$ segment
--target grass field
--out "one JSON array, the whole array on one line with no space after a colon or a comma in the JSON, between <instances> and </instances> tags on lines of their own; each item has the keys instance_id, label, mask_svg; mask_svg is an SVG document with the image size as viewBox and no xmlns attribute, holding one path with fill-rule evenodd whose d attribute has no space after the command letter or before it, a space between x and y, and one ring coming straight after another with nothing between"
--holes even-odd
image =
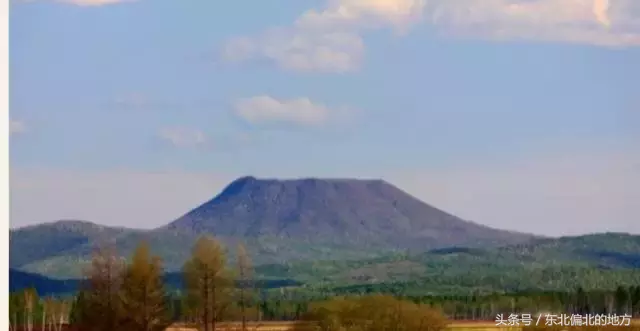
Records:
<instances>
[{"instance_id":1,"label":"grass field","mask_svg":"<svg viewBox=\"0 0 640 331\"><path fill-rule=\"evenodd\" d=\"M498 331L516 331L521 330L521 327L514 327L496 326L496 323L491 321L454 321L449 326L449 330L454 331ZM248 322L248 331L288 331L293 329L295 322L283 321L270 321L266 322ZM219 323L216 329L221 330L232 331L241 330L241 324L238 322L232 322L228 323ZM194 331L195 328L177 325L168 329L167 331ZM640 320L636 319L632 323L640 326Z\"/></svg>"}]
</instances>

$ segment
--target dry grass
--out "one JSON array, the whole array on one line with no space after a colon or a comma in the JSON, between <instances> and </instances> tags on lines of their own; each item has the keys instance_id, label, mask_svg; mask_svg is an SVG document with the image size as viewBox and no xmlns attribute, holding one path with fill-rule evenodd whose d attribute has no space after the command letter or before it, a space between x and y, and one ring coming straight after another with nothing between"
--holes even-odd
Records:
<instances>
[{"instance_id":1,"label":"dry grass","mask_svg":"<svg viewBox=\"0 0 640 331\"><path fill-rule=\"evenodd\" d=\"M495 331L499 329L501 331L519 331L523 328L519 327L512 327L496 326L496 323L492 321L453 321L448 328L449 330L462 331L467 331L465 330L474 331Z\"/></svg>"},{"instance_id":2,"label":"dry grass","mask_svg":"<svg viewBox=\"0 0 640 331\"><path fill-rule=\"evenodd\" d=\"M247 329L250 331L287 331L292 330L294 326L298 322L282 321L265 321L263 322L247 322ZM225 323L218 323L216 327L217 330L226 331L238 331L242 330L240 322L229 322ZM197 328L184 325L175 325L166 330L168 331L193 331Z\"/></svg>"},{"instance_id":3,"label":"dry grass","mask_svg":"<svg viewBox=\"0 0 640 331\"><path fill-rule=\"evenodd\" d=\"M454 321L449 326L449 330L462 331L517 331L522 330L522 327L512 327L496 326L496 323L491 321ZM284 321L267 321L263 322L248 322L248 331L288 331L292 330L296 322ZM219 323L216 329L223 331L237 331L241 330L241 324L238 322L231 322L227 323ZM169 331L195 331L196 328L183 325L175 325L166 330ZM633 325L637 325L640 326L640 318L632 321Z\"/></svg>"},{"instance_id":4,"label":"dry grass","mask_svg":"<svg viewBox=\"0 0 640 331\"><path fill-rule=\"evenodd\" d=\"M498 328L501 331L517 331L522 329L518 327L513 328L501 327L496 327L495 322L481 322L474 321L470 322L456 322L451 324L448 328L458 331L470 330L475 331L496 331ZM287 331L292 330L296 322L282 321L271 321L267 322L248 322L248 331ZM226 331L232 331L241 330L241 324L237 322L233 323L224 323L218 324L216 329ZM197 328L183 325L174 325L166 331L193 331Z\"/></svg>"}]
</instances>

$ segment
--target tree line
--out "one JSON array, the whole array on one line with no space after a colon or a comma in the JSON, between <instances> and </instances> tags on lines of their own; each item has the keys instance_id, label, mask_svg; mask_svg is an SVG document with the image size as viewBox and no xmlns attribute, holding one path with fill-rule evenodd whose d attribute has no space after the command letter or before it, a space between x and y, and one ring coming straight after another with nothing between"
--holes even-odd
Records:
<instances>
[{"instance_id":1,"label":"tree line","mask_svg":"<svg viewBox=\"0 0 640 331\"><path fill-rule=\"evenodd\" d=\"M40 330L47 329L45 330L61 331L68 322L69 315L72 302L69 299L48 297L40 298L37 292L34 288L29 288L22 291L10 294L9 299L9 321L10 331L19 330L33 330L37 325Z\"/></svg>"},{"instance_id":2,"label":"tree line","mask_svg":"<svg viewBox=\"0 0 640 331\"><path fill-rule=\"evenodd\" d=\"M33 288L11 294L9 319L12 330L40 330L61 331L66 324L83 331L110 331L114 330L149 331L163 330L173 323L187 324L206 331L212 331L223 321L240 321L243 331L249 321L287 320L296 321L322 321L328 325L365 323L365 311L378 306L387 308L393 315L378 314L386 322L402 319L410 330L422 330L424 322L439 331L440 318L493 321L497 314L550 312L584 314L625 314L640 318L640 286L622 287L610 290L585 290L581 288L563 292L543 292L535 291L505 294L488 294L471 293L453 296L433 295L406 295L401 285L393 286L370 284L365 286L334 288L315 288L311 286L286 287L273 290L259 289L250 257L243 245L238 245L234 266L228 264L224 247L213 237L205 236L198 239L182 269L183 287L177 292L169 291L164 282L162 261L152 253L148 245L142 241L128 261L118 257L114 248L106 245L96 250L80 284L77 295L70 298L40 298Z\"/></svg>"},{"instance_id":3,"label":"tree line","mask_svg":"<svg viewBox=\"0 0 640 331\"><path fill-rule=\"evenodd\" d=\"M253 278L251 261L243 245L238 245L236 269L228 268L223 246L213 237L203 236L193 246L191 258L183 266L184 293L172 294L166 288L162 277L164 273L161 259L151 253L149 246L143 242L137 247L128 263L117 255L115 249L109 246L99 247L94 253L90 265L86 271L75 298L39 299L34 289L28 289L10 296L10 323L13 330L24 329L31 331L37 326L39 330L61 330L63 325L68 324L76 329L84 331L111 331L116 330L139 331L161 331L177 320L192 323L206 331L215 330L217 323L226 319L242 319L244 329L251 309Z\"/></svg>"}]
</instances>

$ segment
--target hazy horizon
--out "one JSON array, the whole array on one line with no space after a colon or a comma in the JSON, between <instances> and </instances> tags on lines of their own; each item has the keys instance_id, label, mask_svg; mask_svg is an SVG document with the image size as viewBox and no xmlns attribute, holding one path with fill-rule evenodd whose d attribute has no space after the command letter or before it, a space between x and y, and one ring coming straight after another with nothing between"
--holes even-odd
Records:
<instances>
[{"instance_id":1,"label":"hazy horizon","mask_svg":"<svg viewBox=\"0 0 640 331\"><path fill-rule=\"evenodd\" d=\"M640 234L640 60L640 1L628 0L493 0L374 0L236 1L232 2L149 0L43 0L10 2L10 98L11 228L61 219L79 219L107 225L151 228L166 224L219 193L231 181L247 174L260 178L377 178L386 180L427 203L459 217L496 228L554 236L612 231Z\"/></svg>"}]
</instances>

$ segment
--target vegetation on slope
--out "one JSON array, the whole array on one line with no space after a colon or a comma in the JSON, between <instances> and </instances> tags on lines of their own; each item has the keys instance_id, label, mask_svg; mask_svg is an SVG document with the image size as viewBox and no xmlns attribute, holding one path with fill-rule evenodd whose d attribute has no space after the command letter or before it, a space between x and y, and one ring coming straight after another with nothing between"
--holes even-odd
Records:
<instances>
[{"instance_id":1,"label":"vegetation on slope","mask_svg":"<svg viewBox=\"0 0 640 331\"><path fill-rule=\"evenodd\" d=\"M559 290L581 286L587 289L610 288L620 285L637 285L640 280L640 270L634 265L640 258L640 236L611 233L606 234L538 240L528 245L517 245L498 248L469 248L457 247L433 250L419 254L397 253L374 258L349 260L345 258L336 260L305 261L257 265L255 274L262 279L279 280L293 280L313 286L331 287L356 291L366 291L370 288L386 288L421 294L462 293L472 290L484 292L506 292L528 290ZM171 287L180 287L179 278L173 271L169 276ZM64 271L67 264L62 263L55 268L48 269ZM181 237L166 238L178 242Z\"/></svg>"},{"instance_id":2,"label":"vegetation on slope","mask_svg":"<svg viewBox=\"0 0 640 331\"><path fill-rule=\"evenodd\" d=\"M528 290L562 290L568 287L609 288L622 284L631 285L640 285L640 272L634 263L640 259L640 236L610 233L606 234L540 240L530 244L484 249L455 248L439 249L415 255L398 254L372 259L348 261L312 261L282 264L259 265L255 270L264 277L296 279L311 284L323 284L327 286L340 286L356 290L379 287L384 288L402 288L411 292L447 293L468 291L472 289L484 292L506 292Z\"/></svg>"},{"instance_id":3,"label":"vegetation on slope","mask_svg":"<svg viewBox=\"0 0 640 331\"><path fill-rule=\"evenodd\" d=\"M10 230L10 268L20 268L31 263L65 255L69 252L74 252L73 255L78 255L78 252L90 253L92 246L86 246L90 243L95 244L137 231L123 228L101 226L90 222L71 220L65 220L41 224Z\"/></svg>"},{"instance_id":4,"label":"vegetation on slope","mask_svg":"<svg viewBox=\"0 0 640 331\"><path fill-rule=\"evenodd\" d=\"M169 322L200 325L201 329L213 331L215 323L233 320L315 320L328 330L344 327L349 330L360 325L405 325L412 329L420 329L420 321L428 319L430 324L441 325L442 317L434 313L433 308L440 310L449 319L493 320L498 315L547 312L570 314L611 314L640 316L640 286L615 286L611 289L591 290L567 286L563 291L544 292L540 291L483 294L478 291L441 295L409 293L401 288L388 290L378 284L362 292L344 288L294 287L268 290L255 288L251 278L242 277L242 281L233 281L240 272L234 272L225 261L224 248L215 240L205 238L199 241L184 269L187 280L184 291L169 293L160 281L161 270L158 259L154 257L142 246L126 266L110 250L102 250L95 254L80 292L72 302L39 297L31 290L11 294L10 316L13 325L24 323L31 325L51 323L59 326L58 321L69 318L73 325L82 326L87 330L110 330L125 325L132 330L160 329ZM470 253L465 250L455 249L454 253ZM576 273L573 278L579 279L584 276ZM250 264L242 263L247 270L251 268ZM59 307L72 307L69 311ZM140 314L144 311L152 315Z\"/></svg>"}]
</instances>

